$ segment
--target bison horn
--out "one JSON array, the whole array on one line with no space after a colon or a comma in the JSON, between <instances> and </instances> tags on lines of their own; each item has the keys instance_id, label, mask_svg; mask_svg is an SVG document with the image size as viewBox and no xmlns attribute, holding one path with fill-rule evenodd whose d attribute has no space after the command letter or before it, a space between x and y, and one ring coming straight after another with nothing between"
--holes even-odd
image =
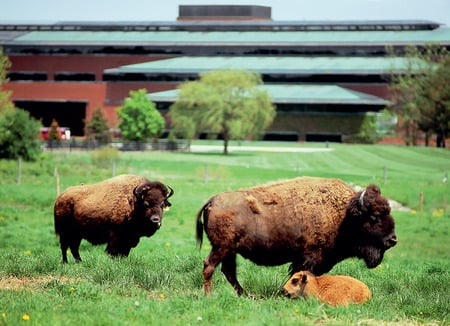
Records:
<instances>
[{"instance_id":1,"label":"bison horn","mask_svg":"<svg viewBox=\"0 0 450 326\"><path fill-rule=\"evenodd\" d=\"M136 197L140 199L142 198L143 193L149 189L150 189L150 186L147 184L142 184L140 185L135 187L134 191L133 192Z\"/></svg>"},{"instance_id":2,"label":"bison horn","mask_svg":"<svg viewBox=\"0 0 450 326\"><path fill-rule=\"evenodd\" d=\"M365 189L361 194L359 199L359 203L362 211L366 212L367 210L367 209L364 205L364 198L366 191Z\"/></svg>"},{"instance_id":3,"label":"bison horn","mask_svg":"<svg viewBox=\"0 0 450 326\"><path fill-rule=\"evenodd\" d=\"M170 186L166 186L170 189L169 193L166 198L167 199L173 195L174 193L173 187L172 189Z\"/></svg>"}]
</instances>

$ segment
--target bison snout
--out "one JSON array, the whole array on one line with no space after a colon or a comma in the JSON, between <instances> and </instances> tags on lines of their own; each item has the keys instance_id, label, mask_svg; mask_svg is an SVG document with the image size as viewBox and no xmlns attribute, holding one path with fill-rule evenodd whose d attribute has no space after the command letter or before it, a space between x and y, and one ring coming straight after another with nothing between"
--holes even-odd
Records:
<instances>
[{"instance_id":1,"label":"bison snout","mask_svg":"<svg viewBox=\"0 0 450 326\"><path fill-rule=\"evenodd\" d=\"M157 215L153 215L150 217L150 221L153 223L158 225L158 229L161 225L161 217Z\"/></svg>"},{"instance_id":2,"label":"bison snout","mask_svg":"<svg viewBox=\"0 0 450 326\"><path fill-rule=\"evenodd\" d=\"M285 289L283 287L282 293L283 291L283 295L289 298L291 298L291 294Z\"/></svg>"}]
</instances>

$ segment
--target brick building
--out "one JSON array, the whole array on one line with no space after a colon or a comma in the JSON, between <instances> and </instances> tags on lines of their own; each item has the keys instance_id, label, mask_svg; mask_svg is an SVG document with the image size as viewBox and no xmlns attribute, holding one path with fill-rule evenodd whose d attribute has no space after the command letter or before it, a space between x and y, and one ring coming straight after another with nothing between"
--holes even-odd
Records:
<instances>
[{"instance_id":1,"label":"brick building","mask_svg":"<svg viewBox=\"0 0 450 326\"><path fill-rule=\"evenodd\" d=\"M277 108L277 117L267 133L283 135L296 135L300 141L312 134L351 134L357 130L365 112L377 112L384 108L389 98L388 77L393 68L399 74L406 68L404 58L386 58L386 46L390 46L400 53L408 45L422 46L428 43L437 43L444 47L450 47L450 28L428 21L356 21L336 22L272 21L270 7L258 6L180 6L178 20L173 22L142 22L92 23L64 22L52 24L0 24L0 45L12 63L6 88L13 92L12 99L17 106L29 111L47 126L54 117L60 125L70 127L74 136L82 136L85 122L96 108L101 106L112 128L117 124L116 108L120 106L130 90L145 88L162 113L166 114L175 94L173 90L183 81L196 79L200 72L217 69L236 68L255 71L261 74Z\"/></svg>"}]
</instances>

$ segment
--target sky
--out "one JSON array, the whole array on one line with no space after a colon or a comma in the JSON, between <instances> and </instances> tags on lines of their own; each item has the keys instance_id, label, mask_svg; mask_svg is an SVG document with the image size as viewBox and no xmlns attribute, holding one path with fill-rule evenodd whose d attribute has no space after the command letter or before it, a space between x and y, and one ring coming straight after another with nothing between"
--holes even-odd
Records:
<instances>
[{"instance_id":1,"label":"sky","mask_svg":"<svg viewBox=\"0 0 450 326\"><path fill-rule=\"evenodd\" d=\"M176 21L179 5L233 4L270 6L272 10L272 19L278 21L308 21L375 20L428 20L450 26L450 0L261 0L224 0L220 1L216 0L3 0L0 6L0 23L48 23L74 21L126 22L135 21L143 22L148 21L156 22L161 21Z\"/></svg>"}]
</instances>

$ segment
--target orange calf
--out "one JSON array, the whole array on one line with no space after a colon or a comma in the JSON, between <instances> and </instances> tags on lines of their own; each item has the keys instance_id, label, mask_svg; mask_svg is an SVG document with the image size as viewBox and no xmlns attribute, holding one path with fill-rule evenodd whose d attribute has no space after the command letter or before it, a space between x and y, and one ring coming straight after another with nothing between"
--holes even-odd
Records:
<instances>
[{"instance_id":1,"label":"orange calf","mask_svg":"<svg viewBox=\"0 0 450 326\"><path fill-rule=\"evenodd\" d=\"M371 298L371 292L367 285L356 279L348 276L340 275L328 275L316 276L309 272L305 271L301 271L294 274L284 286L283 289L283 293L290 298L301 296L306 298L310 296L330 305L335 306L346 306L352 303L357 303L361 304L367 301Z\"/></svg>"}]
</instances>

